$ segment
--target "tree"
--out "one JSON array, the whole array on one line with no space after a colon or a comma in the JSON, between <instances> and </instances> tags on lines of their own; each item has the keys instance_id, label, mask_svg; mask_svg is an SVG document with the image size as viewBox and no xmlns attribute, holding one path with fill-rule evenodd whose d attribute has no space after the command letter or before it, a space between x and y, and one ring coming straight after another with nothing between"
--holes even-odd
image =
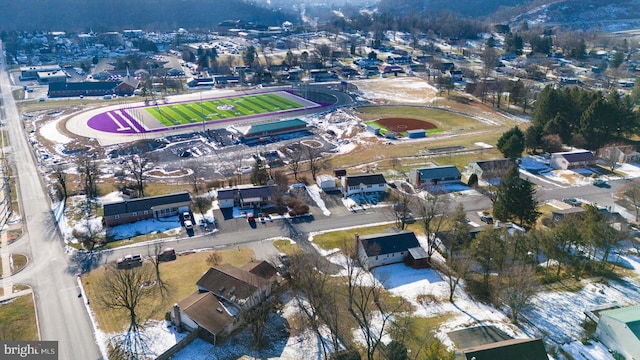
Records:
<instances>
[{"instance_id":1,"label":"tree","mask_svg":"<svg viewBox=\"0 0 640 360\"><path fill-rule=\"evenodd\" d=\"M478 178L477 174L473 173L469 176L469 178L467 184L470 187L476 187L478 184Z\"/></svg>"},{"instance_id":2,"label":"tree","mask_svg":"<svg viewBox=\"0 0 640 360\"><path fill-rule=\"evenodd\" d=\"M263 345L263 336L271 314L277 308L277 295L274 294L257 305L253 307L245 309L240 313L240 317L242 320L248 327L253 337L252 342L254 349L261 349Z\"/></svg>"},{"instance_id":3,"label":"tree","mask_svg":"<svg viewBox=\"0 0 640 360\"><path fill-rule=\"evenodd\" d=\"M140 153L135 153L129 156L128 156L125 163L125 167L133 177L136 184L136 188L140 197L145 197L144 190L146 183L147 178L146 172L151 169L152 165L148 157L144 156Z\"/></svg>"},{"instance_id":4,"label":"tree","mask_svg":"<svg viewBox=\"0 0 640 360\"><path fill-rule=\"evenodd\" d=\"M526 265L515 264L506 268L503 274L504 284L501 286L498 297L503 303L509 307L512 321L517 324L519 315L523 309L529 305L532 297L537 293L539 286L535 272L530 266Z\"/></svg>"},{"instance_id":5,"label":"tree","mask_svg":"<svg viewBox=\"0 0 640 360\"><path fill-rule=\"evenodd\" d=\"M616 144L608 144L598 150L598 158L602 159L609 167L612 173L614 172L616 167L618 163L618 150Z\"/></svg>"},{"instance_id":6,"label":"tree","mask_svg":"<svg viewBox=\"0 0 640 360\"><path fill-rule=\"evenodd\" d=\"M636 179L626 184L621 190L621 194L624 198L626 200L630 203L634 210L635 216L635 222L637 223L640 219L640 179Z\"/></svg>"},{"instance_id":7,"label":"tree","mask_svg":"<svg viewBox=\"0 0 640 360\"><path fill-rule=\"evenodd\" d=\"M159 255L162 251L163 244L159 242L154 243L152 248L150 247L149 251L153 251L153 253L149 254L149 257L153 266L155 277L161 297L165 300L168 294L168 286L163 280L161 275L160 268L161 259Z\"/></svg>"},{"instance_id":8,"label":"tree","mask_svg":"<svg viewBox=\"0 0 640 360\"><path fill-rule=\"evenodd\" d=\"M331 56L332 50L331 46L327 44L318 44L320 45L316 45L315 50L318 56L319 57L323 68L326 66L326 62L329 57Z\"/></svg>"},{"instance_id":9,"label":"tree","mask_svg":"<svg viewBox=\"0 0 640 360\"><path fill-rule=\"evenodd\" d=\"M269 175L266 169L262 160L259 156L256 156L256 160L251 174L251 180L252 184L257 185L266 185L269 179Z\"/></svg>"},{"instance_id":10,"label":"tree","mask_svg":"<svg viewBox=\"0 0 640 360\"><path fill-rule=\"evenodd\" d=\"M153 297L157 289L154 285L154 274L151 266L143 266L124 270L118 269L113 265L109 265L106 269L104 278L101 283L102 291L99 300L106 308L128 313L129 324L126 333L114 336L111 341L116 357L121 357L129 359L137 359L149 353L149 347L141 332L143 320L141 308L145 302Z\"/></svg>"},{"instance_id":11,"label":"tree","mask_svg":"<svg viewBox=\"0 0 640 360\"><path fill-rule=\"evenodd\" d=\"M91 201L95 199L98 195L97 188L97 181L100 171L94 154L77 157L77 169L80 175L82 187L86 197L88 207L87 211L91 213Z\"/></svg>"},{"instance_id":12,"label":"tree","mask_svg":"<svg viewBox=\"0 0 640 360\"><path fill-rule=\"evenodd\" d=\"M543 136L541 140L541 147L544 152L551 153L562 151L563 147L562 140L559 135L555 134L549 134Z\"/></svg>"},{"instance_id":13,"label":"tree","mask_svg":"<svg viewBox=\"0 0 640 360\"><path fill-rule=\"evenodd\" d=\"M321 156L322 148L318 148L309 146L304 146L306 157L309 162L309 169L311 173L311 176L314 180L318 171L320 170L322 157Z\"/></svg>"},{"instance_id":14,"label":"tree","mask_svg":"<svg viewBox=\"0 0 640 360\"><path fill-rule=\"evenodd\" d=\"M530 228L534 226L540 214L538 210L538 202L535 198L536 191L532 183L527 180L520 178L518 166L513 165L507 172L497 187L496 198L493 205L493 214L498 220L507 221L513 219L517 220L518 224L525 227Z\"/></svg>"},{"instance_id":15,"label":"tree","mask_svg":"<svg viewBox=\"0 0 640 360\"><path fill-rule=\"evenodd\" d=\"M88 216L82 225L82 229L78 230L74 229L73 233L74 237L78 239L82 243L83 247L89 251L93 251L96 245L103 243L105 239L99 235L103 231L102 224L98 221L92 221Z\"/></svg>"},{"instance_id":16,"label":"tree","mask_svg":"<svg viewBox=\"0 0 640 360\"><path fill-rule=\"evenodd\" d=\"M535 126L529 126L525 131L524 135L524 139L525 147L531 151L535 153L536 149L540 148L541 142L541 133L540 129Z\"/></svg>"},{"instance_id":17,"label":"tree","mask_svg":"<svg viewBox=\"0 0 640 360\"><path fill-rule=\"evenodd\" d=\"M68 198L67 175L64 168L60 165L56 165L53 169L53 174L57 182L57 184L63 203L66 203L67 198Z\"/></svg>"},{"instance_id":18,"label":"tree","mask_svg":"<svg viewBox=\"0 0 640 360\"><path fill-rule=\"evenodd\" d=\"M524 150L525 144L525 140L524 133L520 130L518 126L514 127L506 132L498 139L497 146L498 150L507 158L515 159L519 158L522 154Z\"/></svg>"},{"instance_id":19,"label":"tree","mask_svg":"<svg viewBox=\"0 0 640 360\"><path fill-rule=\"evenodd\" d=\"M249 45L246 49L242 56L244 63L245 66L252 66L256 58L256 50L254 46L253 45Z\"/></svg>"},{"instance_id":20,"label":"tree","mask_svg":"<svg viewBox=\"0 0 640 360\"><path fill-rule=\"evenodd\" d=\"M471 268L470 263L463 252L461 250L469 245L471 239L470 230L470 226L466 219L466 214L463 206L460 202L456 207L450 218L453 223L451 229L447 234L444 242L445 252L443 255L445 257L446 263L441 271L446 277L449 288L449 301L453 302L454 293L461 279L465 277Z\"/></svg>"},{"instance_id":21,"label":"tree","mask_svg":"<svg viewBox=\"0 0 640 360\"><path fill-rule=\"evenodd\" d=\"M624 61L626 54L620 51L617 51L609 63L609 67L612 69L616 69L620 67Z\"/></svg>"},{"instance_id":22,"label":"tree","mask_svg":"<svg viewBox=\"0 0 640 360\"><path fill-rule=\"evenodd\" d=\"M504 51L508 53L513 53L517 55L521 55L523 50L524 44L522 37L517 34L509 33L505 36L504 45Z\"/></svg>"},{"instance_id":23,"label":"tree","mask_svg":"<svg viewBox=\"0 0 640 360\"><path fill-rule=\"evenodd\" d=\"M302 151L302 145L298 143L290 145L288 153L289 160L287 164L288 167L292 172L296 181L299 181L298 175L300 168L300 164L303 158L304 154Z\"/></svg>"},{"instance_id":24,"label":"tree","mask_svg":"<svg viewBox=\"0 0 640 360\"><path fill-rule=\"evenodd\" d=\"M436 235L440 230L446 219L449 206L449 204L446 197L434 192L428 194L422 199L418 200L418 208L420 219L419 221L427 239L427 250L428 260L431 261L431 257L436 250L438 245L436 242Z\"/></svg>"},{"instance_id":25,"label":"tree","mask_svg":"<svg viewBox=\"0 0 640 360\"><path fill-rule=\"evenodd\" d=\"M502 231L498 228L490 228L480 232L470 244L470 253L477 262L483 274L483 288L486 296L490 293L489 277L492 270L498 267L501 267L504 262L506 251L503 240L501 239Z\"/></svg>"},{"instance_id":26,"label":"tree","mask_svg":"<svg viewBox=\"0 0 640 360\"><path fill-rule=\"evenodd\" d=\"M403 191L397 190L392 195L392 201L394 204L390 208L395 224L398 229L403 230L407 227L407 223L408 219L412 217L411 206L415 201L414 195L408 193Z\"/></svg>"}]
</instances>

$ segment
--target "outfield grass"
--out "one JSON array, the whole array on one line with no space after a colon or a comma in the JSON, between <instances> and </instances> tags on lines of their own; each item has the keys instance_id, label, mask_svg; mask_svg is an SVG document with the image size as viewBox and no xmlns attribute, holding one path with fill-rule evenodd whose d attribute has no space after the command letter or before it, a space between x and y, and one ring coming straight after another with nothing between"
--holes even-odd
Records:
<instances>
[{"instance_id":1,"label":"outfield grass","mask_svg":"<svg viewBox=\"0 0 640 360\"><path fill-rule=\"evenodd\" d=\"M365 124L374 126L380 129L380 134L384 135L385 134L390 131L386 128L375 121L366 121ZM433 129L425 130L426 134L433 134L442 132L443 130L439 128L437 128ZM408 133L404 132L401 132L400 135L406 138L407 134Z\"/></svg>"},{"instance_id":2,"label":"outfield grass","mask_svg":"<svg viewBox=\"0 0 640 360\"><path fill-rule=\"evenodd\" d=\"M382 118L395 118L399 117L408 118L413 118L430 122L437 126L441 131L446 131L464 129L469 130L485 128L492 126L467 116L447 111L437 109L420 107L392 106L378 107L374 106L358 108L359 116L364 120L376 120Z\"/></svg>"},{"instance_id":3,"label":"outfield grass","mask_svg":"<svg viewBox=\"0 0 640 360\"><path fill-rule=\"evenodd\" d=\"M304 106L296 102L272 93L261 94L206 100L199 102L194 102L166 105L146 108L146 110L157 119L165 126L174 126L202 122L204 117L206 122L244 116L270 113L287 110L303 108ZM229 107L229 110L224 110L219 107Z\"/></svg>"},{"instance_id":4,"label":"outfield grass","mask_svg":"<svg viewBox=\"0 0 640 360\"><path fill-rule=\"evenodd\" d=\"M33 302L32 295L30 294L25 296L21 296L13 300L0 305L0 333L4 334L2 341L30 341L39 340L36 322L35 309Z\"/></svg>"},{"instance_id":5,"label":"outfield grass","mask_svg":"<svg viewBox=\"0 0 640 360\"><path fill-rule=\"evenodd\" d=\"M210 266L205 262L211 251L178 256L175 261L160 263L161 276L168 288L168 295L164 301L159 295L144 302L139 308L139 315L141 319L164 320L166 311L170 311L172 305L178 302L187 296L197 291L196 282L207 270ZM83 285L88 298L91 302L91 307L95 314L100 329L106 332L113 332L122 331L127 324L127 312L107 309L98 299L103 295L102 280L106 273L104 266L82 276ZM244 248L217 251L222 257L220 263L229 263L239 267L245 264L255 256L252 250ZM149 261L145 261L144 266L153 266Z\"/></svg>"}]
</instances>

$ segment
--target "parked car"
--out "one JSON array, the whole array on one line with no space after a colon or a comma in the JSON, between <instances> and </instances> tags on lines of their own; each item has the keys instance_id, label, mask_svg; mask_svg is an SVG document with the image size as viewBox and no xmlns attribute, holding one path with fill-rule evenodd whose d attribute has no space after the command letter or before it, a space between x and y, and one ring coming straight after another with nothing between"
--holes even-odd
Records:
<instances>
[{"instance_id":1,"label":"parked car","mask_svg":"<svg viewBox=\"0 0 640 360\"><path fill-rule=\"evenodd\" d=\"M288 266L291 264L291 260L289 256L287 254L281 253L278 256L278 258L283 265Z\"/></svg>"},{"instance_id":2,"label":"parked car","mask_svg":"<svg viewBox=\"0 0 640 360\"><path fill-rule=\"evenodd\" d=\"M609 187L609 186L605 180L600 179L596 179L593 181L593 185L599 187Z\"/></svg>"},{"instance_id":3,"label":"parked car","mask_svg":"<svg viewBox=\"0 0 640 360\"><path fill-rule=\"evenodd\" d=\"M191 221L192 220L190 212L184 212L182 215L184 221L190 220L188 221Z\"/></svg>"},{"instance_id":4,"label":"parked car","mask_svg":"<svg viewBox=\"0 0 640 360\"><path fill-rule=\"evenodd\" d=\"M255 224L256 221L254 216L253 213L248 213L247 215L247 219L248 223L253 224Z\"/></svg>"},{"instance_id":5,"label":"parked car","mask_svg":"<svg viewBox=\"0 0 640 360\"><path fill-rule=\"evenodd\" d=\"M118 269L128 269L134 267L141 266L142 264L142 256L138 254L136 255L132 255L130 254L118 259L116 264Z\"/></svg>"},{"instance_id":6,"label":"parked car","mask_svg":"<svg viewBox=\"0 0 640 360\"><path fill-rule=\"evenodd\" d=\"M416 221L415 217L410 214L408 214L402 217L402 221L406 224L414 224Z\"/></svg>"},{"instance_id":7,"label":"parked car","mask_svg":"<svg viewBox=\"0 0 640 360\"><path fill-rule=\"evenodd\" d=\"M189 220L185 220L184 222L184 226L186 230L192 230L193 228L193 223Z\"/></svg>"},{"instance_id":8,"label":"parked car","mask_svg":"<svg viewBox=\"0 0 640 360\"><path fill-rule=\"evenodd\" d=\"M157 255L158 259L158 261L171 261L176 259L176 253L174 249L172 248L165 248Z\"/></svg>"},{"instance_id":9,"label":"parked car","mask_svg":"<svg viewBox=\"0 0 640 360\"><path fill-rule=\"evenodd\" d=\"M581 204L581 202L575 198L563 198L562 201L570 205L575 206L580 206Z\"/></svg>"},{"instance_id":10,"label":"parked car","mask_svg":"<svg viewBox=\"0 0 640 360\"><path fill-rule=\"evenodd\" d=\"M481 221L487 224L493 224L494 220L492 216L484 215L480 217L480 219Z\"/></svg>"}]
</instances>

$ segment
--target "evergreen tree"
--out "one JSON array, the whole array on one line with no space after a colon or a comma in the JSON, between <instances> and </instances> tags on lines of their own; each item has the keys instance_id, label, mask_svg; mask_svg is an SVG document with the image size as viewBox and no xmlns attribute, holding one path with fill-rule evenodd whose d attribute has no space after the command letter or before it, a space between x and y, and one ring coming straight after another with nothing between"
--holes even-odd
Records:
<instances>
[{"instance_id":1,"label":"evergreen tree","mask_svg":"<svg viewBox=\"0 0 640 360\"><path fill-rule=\"evenodd\" d=\"M538 202L535 198L536 192L532 183L527 180L520 178L518 167L514 165L509 169L497 188L496 195L496 200L494 201L493 214L496 219L503 221L508 221L513 220L517 221L518 225L530 228L534 226L540 214L538 210Z\"/></svg>"},{"instance_id":2,"label":"evergreen tree","mask_svg":"<svg viewBox=\"0 0 640 360\"><path fill-rule=\"evenodd\" d=\"M521 156L524 150L525 142L524 133L516 126L506 132L498 139L497 146L498 150L507 158L517 159Z\"/></svg>"},{"instance_id":3,"label":"evergreen tree","mask_svg":"<svg viewBox=\"0 0 640 360\"><path fill-rule=\"evenodd\" d=\"M541 144L541 132L539 128L535 126L531 126L526 129L524 136L525 147L533 151L539 148Z\"/></svg>"},{"instance_id":4,"label":"evergreen tree","mask_svg":"<svg viewBox=\"0 0 640 360\"><path fill-rule=\"evenodd\" d=\"M257 185L266 185L269 179L269 175L267 170L264 165L262 159L256 156L256 161L253 168L250 179L251 179L252 184Z\"/></svg>"}]
</instances>

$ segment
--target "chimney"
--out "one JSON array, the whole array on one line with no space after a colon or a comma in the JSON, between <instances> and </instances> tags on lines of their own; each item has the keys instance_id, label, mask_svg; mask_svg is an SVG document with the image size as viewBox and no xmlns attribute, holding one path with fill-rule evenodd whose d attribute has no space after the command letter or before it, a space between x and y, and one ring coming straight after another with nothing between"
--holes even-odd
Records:
<instances>
[{"instance_id":1,"label":"chimney","mask_svg":"<svg viewBox=\"0 0 640 360\"><path fill-rule=\"evenodd\" d=\"M180 328L181 326L181 317L179 305L176 303L175 303L172 310L173 310L173 322L176 327Z\"/></svg>"}]
</instances>

